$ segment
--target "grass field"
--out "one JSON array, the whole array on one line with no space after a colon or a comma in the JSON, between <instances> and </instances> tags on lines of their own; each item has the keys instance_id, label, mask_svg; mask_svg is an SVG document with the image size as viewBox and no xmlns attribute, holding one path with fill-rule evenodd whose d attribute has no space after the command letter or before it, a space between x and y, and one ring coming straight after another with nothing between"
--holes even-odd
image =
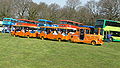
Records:
<instances>
[{"instance_id":1,"label":"grass field","mask_svg":"<svg viewBox=\"0 0 120 68\"><path fill-rule=\"evenodd\" d=\"M120 68L120 42L116 42L104 43L104 45L100 46L94 46L86 44L82 44L66 42L62 42L47 40L43 40L32 38L22 38L10 36L9 34L0 34L0 68Z\"/></svg>"}]
</instances>

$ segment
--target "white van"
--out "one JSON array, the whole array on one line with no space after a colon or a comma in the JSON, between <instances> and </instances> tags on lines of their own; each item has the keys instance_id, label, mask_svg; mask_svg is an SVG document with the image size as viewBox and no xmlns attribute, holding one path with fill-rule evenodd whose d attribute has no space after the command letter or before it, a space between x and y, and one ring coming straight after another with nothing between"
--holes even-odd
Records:
<instances>
[{"instance_id":1,"label":"white van","mask_svg":"<svg viewBox=\"0 0 120 68\"><path fill-rule=\"evenodd\" d=\"M4 30L3 26L0 25L0 32L2 32L3 28Z\"/></svg>"}]
</instances>

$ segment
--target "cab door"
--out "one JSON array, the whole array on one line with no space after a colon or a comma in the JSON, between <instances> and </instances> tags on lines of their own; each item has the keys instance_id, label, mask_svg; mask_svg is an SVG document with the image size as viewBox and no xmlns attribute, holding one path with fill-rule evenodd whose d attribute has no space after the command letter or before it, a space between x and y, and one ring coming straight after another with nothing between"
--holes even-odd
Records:
<instances>
[{"instance_id":1,"label":"cab door","mask_svg":"<svg viewBox=\"0 0 120 68\"><path fill-rule=\"evenodd\" d=\"M107 40L108 38L109 31L104 31L104 40Z\"/></svg>"},{"instance_id":2,"label":"cab door","mask_svg":"<svg viewBox=\"0 0 120 68\"><path fill-rule=\"evenodd\" d=\"M79 35L80 40L84 40L85 34L85 30L84 29L80 29L80 37Z\"/></svg>"}]
</instances>

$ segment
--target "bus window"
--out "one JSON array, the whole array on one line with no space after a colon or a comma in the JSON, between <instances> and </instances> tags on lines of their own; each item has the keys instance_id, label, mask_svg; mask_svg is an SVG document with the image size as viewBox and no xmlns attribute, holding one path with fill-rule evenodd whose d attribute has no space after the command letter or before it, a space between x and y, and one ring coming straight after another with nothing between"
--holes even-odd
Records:
<instances>
[{"instance_id":1,"label":"bus window","mask_svg":"<svg viewBox=\"0 0 120 68\"><path fill-rule=\"evenodd\" d=\"M74 25L73 22L67 22L67 24L72 25Z\"/></svg>"},{"instance_id":2,"label":"bus window","mask_svg":"<svg viewBox=\"0 0 120 68\"><path fill-rule=\"evenodd\" d=\"M79 26L76 22L75 25L75 26Z\"/></svg>"},{"instance_id":3,"label":"bus window","mask_svg":"<svg viewBox=\"0 0 120 68\"><path fill-rule=\"evenodd\" d=\"M120 37L120 32L114 31L110 31L112 34L112 36Z\"/></svg>"},{"instance_id":4,"label":"bus window","mask_svg":"<svg viewBox=\"0 0 120 68\"><path fill-rule=\"evenodd\" d=\"M35 24L35 22L29 22L28 20L28 23L33 24Z\"/></svg>"},{"instance_id":5,"label":"bus window","mask_svg":"<svg viewBox=\"0 0 120 68\"><path fill-rule=\"evenodd\" d=\"M120 27L120 23L108 21L107 20L105 25L107 26L111 26Z\"/></svg>"},{"instance_id":6,"label":"bus window","mask_svg":"<svg viewBox=\"0 0 120 68\"><path fill-rule=\"evenodd\" d=\"M2 21L12 21L9 19L5 19Z\"/></svg>"},{"instance_id":7,"label":"bus window","mask_svg":"<svg viewBox=\"0 0 120 68\"><path fill-rule=\"evenodd\" d=\"M67 24L67 22L63 21L61 21L60 24Z\"/></svg>"},{"instance_id":8,"label":"bus window","mask_svg":"<svg viewBox=\"0 0 120 68\"><path fill-rule=\"evenodd\" d=\"M13 20L10 21L16 23L18 22L14 20Z\"/></svg>"}]
</instances>

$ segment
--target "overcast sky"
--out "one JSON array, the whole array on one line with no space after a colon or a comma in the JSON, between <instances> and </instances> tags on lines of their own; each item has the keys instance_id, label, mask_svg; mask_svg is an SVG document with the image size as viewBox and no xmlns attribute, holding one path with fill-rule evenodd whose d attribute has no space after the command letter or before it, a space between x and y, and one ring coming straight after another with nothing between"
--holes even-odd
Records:
<instances>
[{"instance_id":1,"label":"overcast sky","mask_svg":"<svg viewBox=\"0 0 120 68\"><path fill-rule=\"evenodd\" d=\"M59 4L60 6L64 6L65 5L67 0L32 0L37 3L42 2L44 2L48 4L55 3ZM82 4L84 4L88 1L90 0L81 0L82 2Z\"/></svg>"}]
</instances>

